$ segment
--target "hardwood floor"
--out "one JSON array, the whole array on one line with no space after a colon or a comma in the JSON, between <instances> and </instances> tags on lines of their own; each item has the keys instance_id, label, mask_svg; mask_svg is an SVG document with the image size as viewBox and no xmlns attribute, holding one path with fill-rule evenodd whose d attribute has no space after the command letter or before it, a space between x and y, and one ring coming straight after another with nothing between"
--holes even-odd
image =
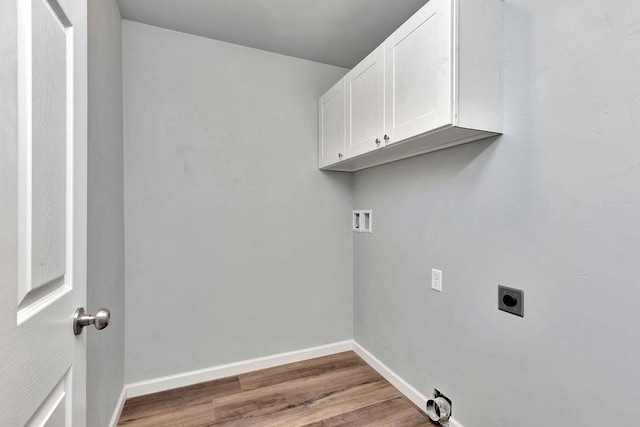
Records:
<instances>
[{"instance_id":1,"label":"hardwood floor","mask_svg":"<svg viewBox=\"0 0 640 427\"><path fill-rule=\"evenodd\" d=\"M252 426L297 426L320 427L347 426L436 426L395 388L352 351L262 370L209 382L130 399L126 402L118 426L149 427Z\"/></svg>"}]
</instances>

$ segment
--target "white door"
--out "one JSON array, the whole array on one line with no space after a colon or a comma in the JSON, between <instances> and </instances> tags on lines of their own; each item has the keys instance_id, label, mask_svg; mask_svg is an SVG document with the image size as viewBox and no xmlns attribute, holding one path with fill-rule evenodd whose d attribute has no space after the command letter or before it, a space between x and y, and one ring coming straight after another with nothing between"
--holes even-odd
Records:
<instances>
[{"instance_id":1,"label":"white door","mask_svg":"<svg viewBox=\"0 0 640 427\"><path fill-rule=\"evenodd\" d=\"M9 99L2 100L2 108L18 108L15 138L1 142L15 147L16 157L3 157L0 162L2 180L16 184L0 186L0 300L0 426L85 426L85 358L86 334L75 336L72 327L72 317L76 308L84 305L86 296L86 259L87 101L86 0L16 0L17 12L3 21L17 27L17 89L5 92ZM14 56L6 54L2 61L15 61Z\"/></svg>"},{"instance_id":2,"label":"white door","mask_svg":"<svg viewBox=\"0 0 640 427\"><path fill-rule=\"evenodd\" d=\"M344 79L341 79L319 99L319 164L321 168L338 162L347 158L348 154L345 149L345 104Z\"/></svg>"},{"instance_id":3,"label":"white door","mask_svg":"<svg viewBox=\"0 0 640 427\"><path fill-rule=\"evenodd\" d=\"M453 100L452 71L453 54L452 49L452 36L454 31L452 17L452 0L431 0L399 28L385 42L385 128L390 139L387 143L391 144L435 129L452 123Z\"/></svg>"},{"instance_id":4,"label":"white door","mask_svg":"<svg viewBox=\"0 0 640 427\"><path fill-rule=\"evenodd\" d=\"M348 73L346 79L347 105L347 139L351 157L372 151L384 145L384 47L382 44Z\"/></svg>"}]
</instances>

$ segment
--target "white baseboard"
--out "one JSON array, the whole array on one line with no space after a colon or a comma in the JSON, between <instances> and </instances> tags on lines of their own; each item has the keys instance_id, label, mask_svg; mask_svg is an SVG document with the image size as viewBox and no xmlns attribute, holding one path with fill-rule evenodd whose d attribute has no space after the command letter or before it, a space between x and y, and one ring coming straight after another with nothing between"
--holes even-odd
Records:
<instances>
[{"instance_id":1,"label":"white baseboard","mask_svg":"<svg viewBox=\"0 0 640 427\"><path fill-rule=\"evenodd\" d=\"M214 380L258 370L329 355L352 350L352 341L348 340L316 347L236 362L159 378L134 383L126 385L127 397L135 397L181 387Z\"/></svg>"},{"instance_id":2,"label":"white baseboard","mask_svg":"<svg viewBox=\"0 0 640 427\"><path fill-rule=\"evenodd\" d=\"M124 386L118 400L113 414L110 422L108 427L117 427L118 422L124 406L127 397L126 392L126 386Z\"/></svg>"},{"instance_id":3,"label":"white baseboard","mask_svg":"<svg viewBox=\"0 0 640 427\"><path fill-rule=\"evenodd\" d=\"M306 360L352 350L357 354L419 408L424 411L426 405L427 397L416 389L388 367L362 346L353 340L348 340L311 348L283 353L216 366L129 384L125 385L110 426L115 427L124 405L125 397L130 398L187 386L263 369ZM462 427L464 426L452 417L445 426L452 427Z\"/></svg>"},{"instance_id":4,"label":"white baseboard","mask_svg":"<svg viewBox=\"0 0 640 427\"><path fill-rule=\"evenodd\" d=\"M401 377L393 371L357 342L353 341L353 351L357 354L374 369L395 387L406 397L410 400L419 408L424 412L424 408L426 408L426 401L429 398L417 390ZM449 423L444 425L451 427L463 427L463 425L453 418L450 418Z\"/></svg>"}]
</instances>

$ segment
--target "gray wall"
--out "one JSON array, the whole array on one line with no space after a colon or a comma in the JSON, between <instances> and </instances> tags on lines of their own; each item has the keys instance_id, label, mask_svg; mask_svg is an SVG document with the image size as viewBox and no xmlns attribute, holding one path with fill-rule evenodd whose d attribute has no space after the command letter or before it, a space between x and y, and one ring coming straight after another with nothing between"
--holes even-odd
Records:
<instances>
[{"instance_id":1,"label":"gray wall","mask_svg":"<svg viewBox=\"0 0 640 427\"><path fill-rule=\"evenodd\" d=\"M110 325L102 331L88 331L87 376L87 426L108 426L124 384L124 214L122 66L121 19L115 0L89 0L88 5L88 109L89 113L88 186L88 279L87 308L92 314L100 307L110 308L112 317Z\"/></svg>"},{"instance_id":2,"label":"gray wall","mask_svg":"<svg viewBox=\"0 0 640 427\"><path fill-rule=\"evenodd\" d=\"M324 173L317 170L317 98L345 73L343 69L130 22L123 21L125 127L126 318L126 381L131 382L352 338L352 241L348 223L352 202L352 177L347 174Z\"/></svg>"},{"instance_id":3,"label":"gray wall","mask_svg":"<svg viewBox=\"0 0 640 427\"><path fill-rule=\"evenodd\" d=\"M640 353L640 262L640 146L638 136L640 109L640 3L627 1L567 0L563 2L511 0L504 3L504 87L505 135L493 141L479 142L355 173L354 208L374 210L374 235L354 234L354 335L356 340L425 394L438 387L452 398L455 418L472 427L639 425ZM522 288L526 291L525 318L519 318L497 310L497 284ZM443 269L443 294L430 290L430 268Z\"/></svg>"}]
</instances>

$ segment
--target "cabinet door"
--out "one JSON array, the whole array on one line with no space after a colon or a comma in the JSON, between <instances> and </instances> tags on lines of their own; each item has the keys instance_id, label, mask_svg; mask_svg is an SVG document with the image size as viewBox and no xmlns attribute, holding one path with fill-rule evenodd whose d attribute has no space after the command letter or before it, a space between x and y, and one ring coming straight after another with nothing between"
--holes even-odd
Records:
<instances>
[{"instance_id":1,"label":"cabinet door","mask_svg":"<svg viewBox=\"0 0 640 427\"><path fill-rule=\"evenodd\" d=\"M345 139L345 100L344 79L342 79L319 99L319 165L321 168L338 162L347 158Z\"/></svg>"},{"instance_id":2,"label":"cabinet door","mask_svg":"<svg viewBox=\"0 0 640 427\"><path fill-rule=\"evenodd\" d=\"M384 46L382 45L370 54L346 75L347 111L347 139L351 157L356 156L374 150L383 144L384 126Z\"/></svg>"},{"instance_id":3,"label":"cabinet door","mask_svg":"<svg viewBox=\"0 0 640 427\"><path fill-rule=\"evenodd\" d=\"M452 0L431 0L407 21L385 41L385 129L390 139L387 143L391 144L435 129L452 123L453 104L452 45L453 25Z\"/></svg>"}]
</instances>

